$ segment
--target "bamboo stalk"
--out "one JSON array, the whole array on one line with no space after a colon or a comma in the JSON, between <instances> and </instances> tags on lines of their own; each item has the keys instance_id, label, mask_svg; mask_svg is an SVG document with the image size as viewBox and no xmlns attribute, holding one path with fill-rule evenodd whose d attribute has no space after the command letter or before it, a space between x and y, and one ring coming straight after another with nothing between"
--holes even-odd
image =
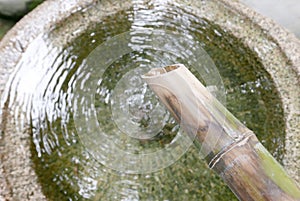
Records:
<instances>
[{"instance_id":1,"label":"bamboo stalk","mask_svg":"<svg viewBox=\"0 0 300 201\"><path fill-rule=\"evenodd\" d=\"M195 138L195 142L200 145L201 153L204 155L209 167L219 174L235 194L241 200L250 201L293 201L300 200L300 190L295 181L287 175L282 167L271 155L258 140L254 133L233 116L199 81L183 64L176 64L166 67L153 69L141 77L144 79L181 126L190 137Z\"/></svg>"}]
</instances>

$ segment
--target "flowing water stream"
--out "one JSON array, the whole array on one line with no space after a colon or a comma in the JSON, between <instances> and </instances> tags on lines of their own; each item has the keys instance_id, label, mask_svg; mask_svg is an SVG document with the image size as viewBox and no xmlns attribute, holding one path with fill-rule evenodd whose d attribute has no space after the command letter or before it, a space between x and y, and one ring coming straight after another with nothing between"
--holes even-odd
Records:
<instances>
[{"instance_id":1,"label":"flowing water stream","mask_svg":"<svg viewBox=\"0 0 300 201\"><path fill-rule=\"evenodd\" d=\"M32 138L31 143L32 160L44 193L51 200L120 200L129 201L144 200L237 200L218 176L208 169L197 149L193 146L187 148L184 153L178 155L177 161L165 168L143 174L136 173L130 174L109 167L101 162L83 141L86 133L86 123L91 113L96 114L98 124L104 137L112 140L123 151L136 153L152 153L167 146L184 134L173 119L141 80L140 75L151 68L163 66L174 63L184 63L203 82L211 87L213 80L202 76L194 65L207 63L195 54L195 48L199 46L205 50L215 64L222 81L222 86L213 86L218 98L218 90L225 93L226 100L219 96L221 100L232 113L257 134L259 138L270 152L281 162L284 155L284 122L281 102L270 76L266 73L256 55L226 31L191 12L189 8L174 4L170 5L150 3L146 5L137 3L131 7L111 14L89 28L65 47L58 47L49 40L52 36L44 35L37 38L25 52L10 80L7 90L2 99L14 111L17 126L21 129L29 125ZM93 60L97 65L91 66L89 59L94 50L105 43L106 53ZM76 119L78 109L87 117L81 125ZM85 97L88 92L92 94L95 102L87 104ZM131 47L132 51L126 52L120 56L114 56L126 47ZM157 37L166 39L169 43L161 44ZM214 79L214 71L206 69L208 74ZM96 136L92 145L102 143ZM106 43L117 37L118 43ZM147 45L149 41L161 49ZM116 57L111 63L107 60ZM170 47L173 51L165 51ZM107 145L107 151L112 148Z\"/></svg>"}]
</instances>

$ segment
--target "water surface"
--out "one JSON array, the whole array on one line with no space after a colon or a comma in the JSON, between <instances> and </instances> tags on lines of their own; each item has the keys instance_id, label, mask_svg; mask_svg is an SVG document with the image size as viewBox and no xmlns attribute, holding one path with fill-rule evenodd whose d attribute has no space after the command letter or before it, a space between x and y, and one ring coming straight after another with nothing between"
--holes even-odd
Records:
<instances>
[{"instance_id":1,"label":"water surface","mask_svg":"<svg viewBox=\"0 0 300 201\"><path fill-rule=\"evenodd\" d=\"M195 147L191 147L175 164L153 173L145 174L127 174L113 170L99 163L81 142L81 125L74 125L75 103L83 99L80 93L76 92L77 87L82 85L88 92L87 84L92 77L103 71L101 62L91 71L87 66L87 59L92 51L101 44L115 36L129 31L133 36L129 45L136 47L136 50L122 56L108 66L100 77L96 87L94 108L95 106L98 123L105 135L126 151L148 153L166 146L172 142L179 132L179 127L174 120L167 112L159 113L161 118L153 123L149 118L151 111L161 105L144 84L140 82L139 74L153 67L160 67L174 63L183 63L205 83L204 78L199 75L188 60L187 55L194 60L188 49L179 48L174 50L175 54L168 52L161 52L143 46L143 41L149 38L150 30L159 30L163 36L169 32L180 33L188 37L191 47L201 45L213 60L218 69L225 87L227 108L245 124L256 133L268 150L281 162L284 152L284 125L282 107L278 94L270 77L264 70L257 56L231 35L212 23L193 14L191 8L178 5L156 4L155 3L146 5L137 3L131 8L110 15L99 23L95 24L66 47L57 47L48 40L48 36L42 36L35 41L23 56L14 75L10 81L10 90L6 94L9 105L16 114L16 118L19 128L30 124L32 160L44 193L51 200L236 200L236 198L216 174L209 170ZM136 134L143 135L150 124L155 135L141 139L130 136L115 123L113 107L117 106L121 108L126 107L129 112L128 121L134 122L135 128L139 128ZM123 94L114 95L118 89L125 90ZM129 79L129 88L123 88ZM154 130L158 124L160 129ZM174 37L174 43L179 44ZM90 72L95 72L93 76Z\"/></svg>"}]
</instances>

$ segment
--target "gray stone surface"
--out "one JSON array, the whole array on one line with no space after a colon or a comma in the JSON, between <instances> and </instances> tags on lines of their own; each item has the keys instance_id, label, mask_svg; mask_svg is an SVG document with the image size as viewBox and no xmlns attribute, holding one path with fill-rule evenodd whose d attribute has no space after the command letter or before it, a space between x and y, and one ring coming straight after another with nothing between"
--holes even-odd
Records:
<instances>
[{"instance_id":1,"label":"gray stone surface","mask_svg":"<svg viewBox=\"0 0 300 201\"><path fill-rule=\"evenodd\" d=\"M41 2L41 0L0 0L0 14L9 17L21 17L31 9L32 5L35 5Z\"/></svg>"},{"instance_id":2,"label":"gray stone surface","mask_svg":"<svg viewBox=\"0 0 300 201\"><path fill-rule=\"evenodd\" d=\"M27 8L26 4L32 0L0 0L0 13L4 15L11 16L19 15L19 13L25 13L27 9Z\"/></svg>"},{"instance_id":3,"label":"gray stone surface","mask_svg":"<svg viewBox=\"0 0 300 201\"><path fill-rule=\"evenodd\" d=\"M251 9L237 2L229 2L226 0L220 0L231 7L232 9L237 11L252 21L248 26L242 21L243 30L236 30L235 34L238 38L242 38L249 47L258 54L264 64L265 68L272 77L280 94L284 107L286 126L286 138L285 145L286 153L284 159L284 166L288 173L300 184L300 171L299 167L300 155L300 79L300 41L295 35L287 31L273 21L260 15Z\"/></svg>"},{"instance_id":4,"label":"gray stone surface","mask_svg":"<svg viewBox=\"0 0 300 201\"><path fill-rule=\"evenodd\" d=\"M2 111L0 118L0 200L6 200L10 201L21 200L40 200L45 200L41 187L38 182L32 165L29 147L29 133L24 130L20 131L16 129L11 112L7 107L6 110ZM2 97L5 86L9 77L26 48L39 34L48 32L50 27L62 20L72 12L76 11L79 7L83 7L93 1L81 0L70 0L66 1L62 0L50 0L45 2L43 7L37 9L29 15L24 17L14 28L10 30L8 34L3 38L0 44L0 94Z\"/></svg>"},{"instance_id":5,"label":"gray stone surface","mask_svg":"<svg viewBox=\"0 0 300 201\"><path fill-rule=\"evenodd\" d=\"M244 3L258 12L265 16L269 17L273 19L278 23L285 27L289 30L296 34L296 36L300 38L300 1L298 0L244 0L239 0L243 3Z\"/></svg>"},{"instance_id":6,"label":"gray stone surface","mask_svg":"<svg viewBox=\"0 0 300 201\"><path fill-rule=\"evenodd\" d=\"M295 179L299 181L300 142L300 126L299 122L300 116L300 43L297 38L272 21L263 17L247 7L231 0L211 0L207 1L191 0L174 0L178 2L187 2L196 6L201 4L201 12L197 14L217 24L243 41L245 45L255 52L262 61L266 69L273 78L282 99L284 107L284 113L286 121L286 145L287 151L284 162L287 170ZM4 37L0 44L0 95L2 95L10 75L14 70L23 53L31 42L39 35L43 33L49 33L52 27L68 17L72 26L61 28L61 32L50 34L50 39L52 39L54 44L58 46L62 45L75 38L69 33L78 27L82 32L87 28L89 23L93 23L101 19L97 15L101 15L105 10L93 10L93 5L97 0L49 0L37 9L26 16ZM26 130L18 131L15 128L11 112L9 108L5 108L0 118L0 129L3 134L0 134L0 200L45 200L41 188L39 184L30 160L29 141L29 134ZM118 9L126 6L126 2L132 2L128 0L124 1L104 1L108 3L100 8L110 7L114 9ZM88 7L92 12L87 12L70 15L72 13L83 10Z\"/></svg>"}]
</instances>

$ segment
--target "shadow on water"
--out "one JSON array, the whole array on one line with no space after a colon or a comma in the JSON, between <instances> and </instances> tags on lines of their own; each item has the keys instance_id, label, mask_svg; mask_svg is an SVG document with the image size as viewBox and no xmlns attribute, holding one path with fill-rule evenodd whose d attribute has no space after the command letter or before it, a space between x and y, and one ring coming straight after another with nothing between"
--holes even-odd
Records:
<instances>
[{"instance_id":1,"label":"shadow on water","mask_svg":"<svg viewBox=\"0 0 300 201\"><path fill-rule=\"evenodd\" d=\"M231 200L237 199L216 174L209 170L205 163L201 160L197 149L193 147L175 163L169 167L153 173L145 174L125 174L110 169L95 161L92 156L82 145L78 135L79 130L74 127L74 89L79 80L79 73L86 64L86 59L91 52L102 43L115 35L128 31L142 30L140 28L167 30L183 33L194 43L200 44L210 56L215 63L222 78L226 91L226 100L227 108L245 124L256 133L268 150L281 162L284 152L284 124L282 106L277 92L270 76L266 73L256 55L248 49L238 40L212 23L200 18L189 12L188 8L184 9L174 5L157 5L153 4L133 7L108 16L99 23L95 24L66 47L54 47L52 43L47 41L47 36L43 36L35 41L29 48L20 62L18 68L11 81L10 96L10 104L16 113L24 113L16 118L21 126L30 122L32 139L31 149L34 166L45 195L51 200ZM128 72L136 67L146 67L151 64L161 65L169 62L176 63L181 62L192 68L184 58L181 51L174 55L149 49L142 49L124 55L108 67L100 80L95 97L95 107L98 113L98 122L108 136L112 136L117 129L112 120L111 104L113 91L117 84ZM129 137L115 140L127 150L137 151L142 150L154 150L170 143L178 132L178 127L175 122L170 116L166 115L162 129L153 140L137 140ZM147 125L147 118L140 118L135 121L141 127Z\"/></svg>"}]
</instances>

